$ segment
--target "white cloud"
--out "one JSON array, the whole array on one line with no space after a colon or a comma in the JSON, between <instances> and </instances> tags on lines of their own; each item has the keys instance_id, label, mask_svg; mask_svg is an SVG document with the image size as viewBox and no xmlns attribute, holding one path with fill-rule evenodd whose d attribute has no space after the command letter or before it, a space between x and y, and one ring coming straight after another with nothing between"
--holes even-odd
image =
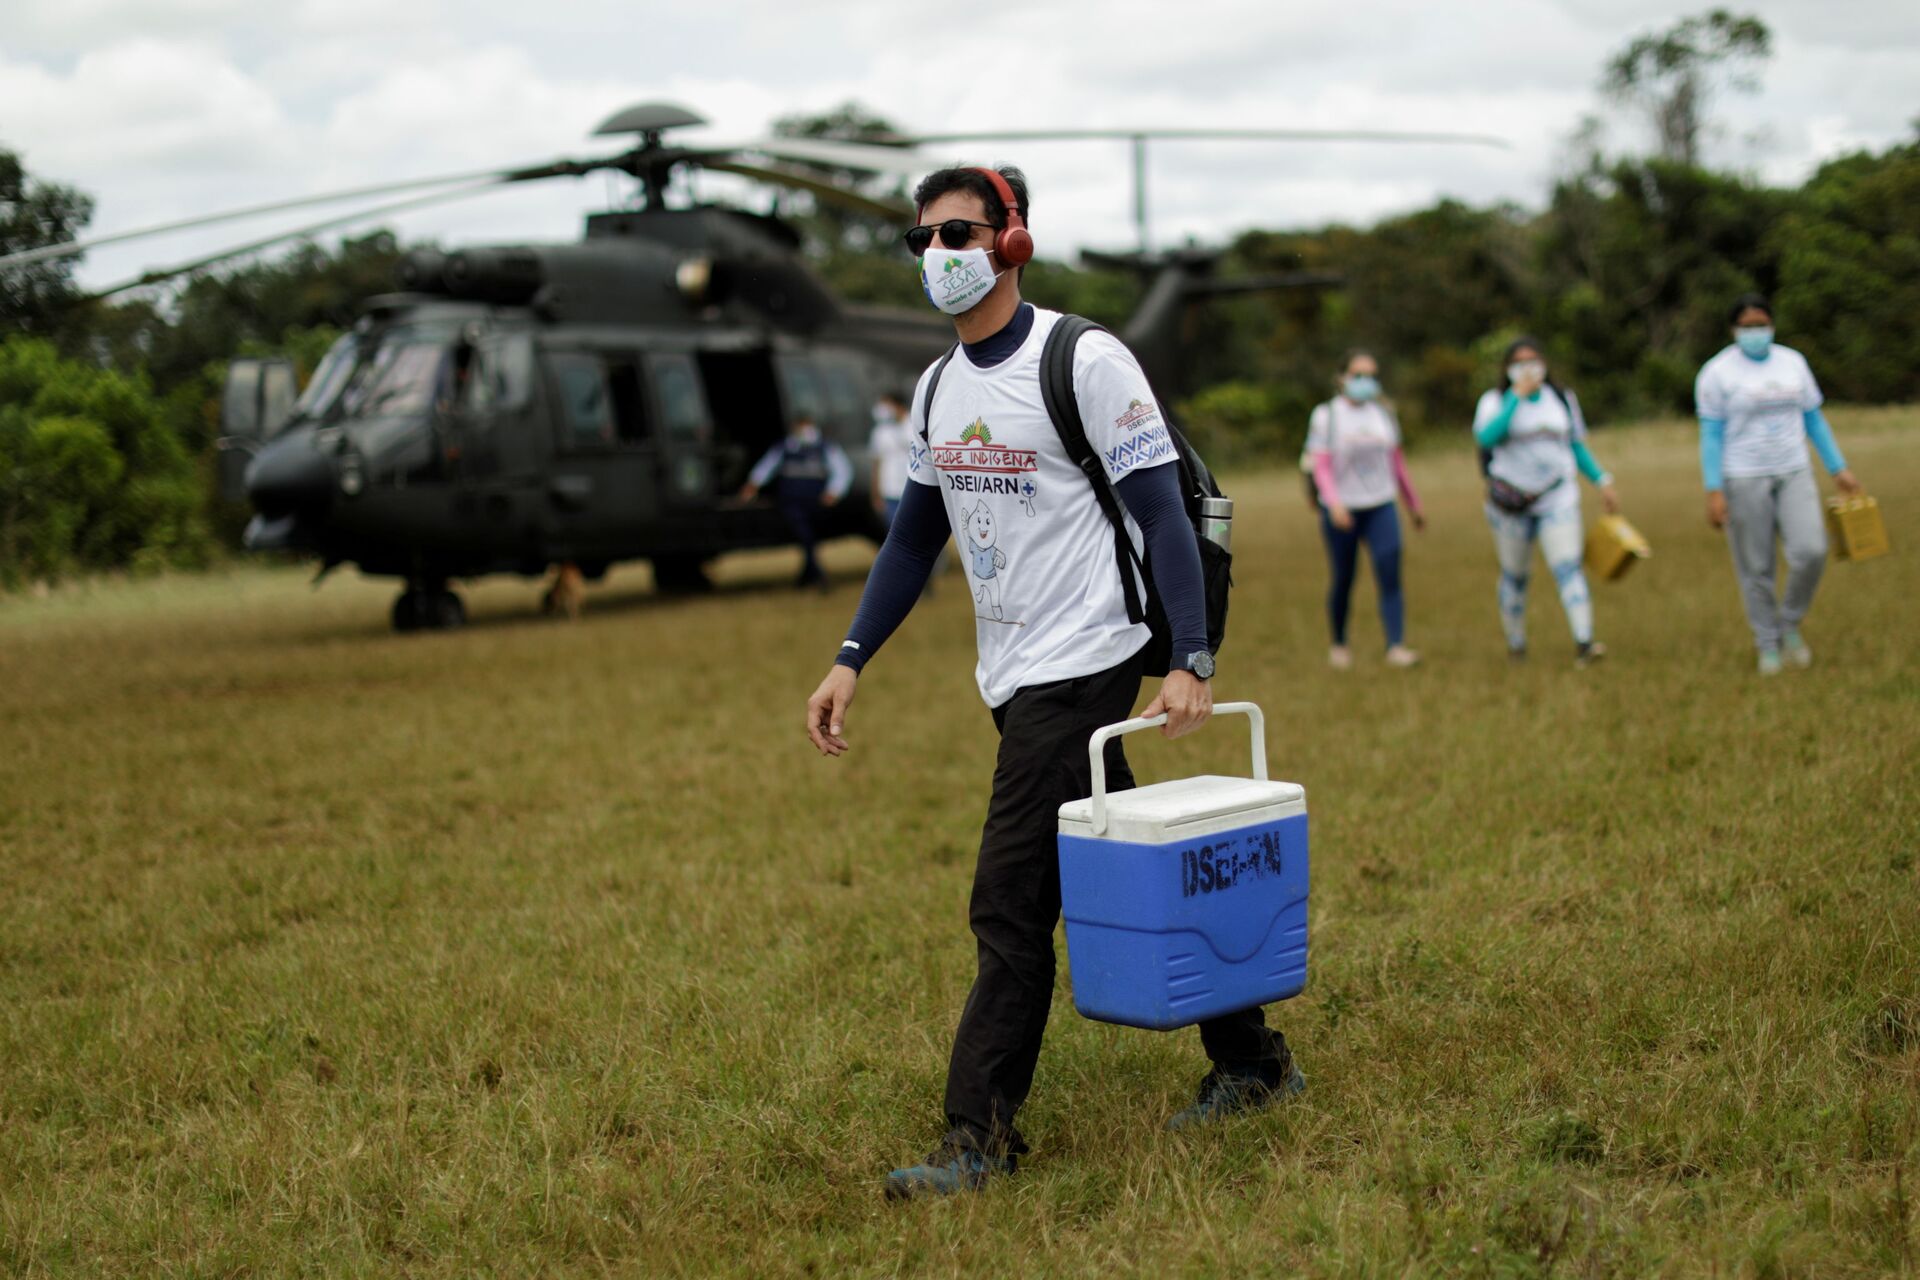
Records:
<instances>
[{"instance_id":1,"label":"white cloud","mask_svg":"<svg viewBox=\"0 0 1920 1280\"><path fill-rule=\"evenodd\" d=\"M0 120L6 120L9 133L31 145L36 138L55 145L57 152L36 158L50 171L115 169L198 178L267 163L286 122L269 89L227 61L217 50L203 44L138 38L82 54L64 76L30 63L0 62Z\"/></svg>"},{"instance_id":2,"label":"white cloud","mask_svg":"<svg viewBox=\"0 0 1920 1280\"><path fill-rule=\"evenodd\" d=\"M8 6L7 38L10 43L43 48L83 48L105 38L135 40L150 38L202 38L215 35L259 12L259 6L247 0L16 0Z\"/></svg>"},{"instance_id":3,"label":"white cloud","mask_svg":"<svg viewBox=\"0 0 1920 1280\"><path fill-rule=\"evenodd\" d=\"M365 88L340 99L316 137L324 182L347 181L368 173L395 175L531 162L575 146L608 111L608 104L635 95L638 85L545 78L523 52L501 47L484 47L425 63L393 67Z\"/></svg>"}]
</instances>

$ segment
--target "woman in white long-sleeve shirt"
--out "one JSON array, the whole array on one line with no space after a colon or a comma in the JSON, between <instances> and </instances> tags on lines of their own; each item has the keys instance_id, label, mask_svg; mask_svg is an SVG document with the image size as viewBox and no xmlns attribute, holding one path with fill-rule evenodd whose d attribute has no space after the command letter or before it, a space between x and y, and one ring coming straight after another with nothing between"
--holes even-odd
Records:
<instances>
[{"instance_id":1,"label":"woman in white long-sleeve shirt","mask_svg":"<svg viewBox=\"0 0 1920 1280\"><path fill-rule=\"evenodd\" d=\"M1785 660L1806 668L1813 656L1799 629L1823 573L1827 550L1818 490L1810 469L1806 445L1810 441L1842 491L1851 494L1860 490L1820 409L1824 398L1806 360L1797 351L1774 342L1772 306L1764 296L1752 293L1739 298L1729 312L1734 342L1705 363L1696 381L1696 405L1701 425L1701 460L1710 523L1727 531L1739 589L1755 642L1760 675L1779 674ZM1789 568L1784 593L1775 598L1776 534Z\"/></svg>"}]
</instances>

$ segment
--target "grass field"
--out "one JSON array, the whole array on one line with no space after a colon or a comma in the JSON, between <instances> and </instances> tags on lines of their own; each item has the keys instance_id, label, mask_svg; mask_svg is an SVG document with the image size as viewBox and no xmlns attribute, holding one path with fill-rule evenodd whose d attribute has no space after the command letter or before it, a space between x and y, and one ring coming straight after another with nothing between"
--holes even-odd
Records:
<instances>
[{"instance_id":1,"label":"grass field","mask_svg":"<svg viewBox=\"0 0 1920 1280\"><path fill-rule=\"evenodd\" d=\"M1723 542L1703 524L1690 433L1674 425L1607 433L1598 443L1656 557L1595 596L1608 662L1577 673L1548 574L1535 572L1532 664L1508 667L1495 618L1493 557L1468 453L1417 458L1433 526L1409 548L1410 637L1429 660L1410 674L1382 667L1369 583L1361 586L1355 672L1326 671L1321 550L1290 471L1235 477L1239 582L1218 693L1266 706L1275 773L1307 785L1314 823L1311 975L1305 995L1274 1010L1311 1082L1297 1104L1192 1137L1159 1132L1205 1068L1192 1032L1155 1035L1080 1020L1063 984L1025 1127L1037 1150L1016 1179L964 1202L883 1206L880 1175L932 1145L949 1036L973 970L964 906L996 739L973 689L970 611L954 586L916 614L863 679L846 760L821 761L804 744L800 709L840 639L867 552L835 548L843 587L827 599L786 593L787 554L729 562L721 592L685 603L655 600L643 568L613 575L576 626L537 618L533 585L503 579L473 590L467 631L395 638L384 623L393 585L251 567L200 578L101 584L0 603L0 1263L14 1276L794 1274L1876 1276L1920 1271L1920 543L1920 413L1834 413L1840 440L1889 519L1896 555L1831 568L1808 629L1815 668L1757 680ZM1227 724L1178 743L1134 739L1142 778L1241 769L1245 734Z\"/></svg>"}]
</instances>

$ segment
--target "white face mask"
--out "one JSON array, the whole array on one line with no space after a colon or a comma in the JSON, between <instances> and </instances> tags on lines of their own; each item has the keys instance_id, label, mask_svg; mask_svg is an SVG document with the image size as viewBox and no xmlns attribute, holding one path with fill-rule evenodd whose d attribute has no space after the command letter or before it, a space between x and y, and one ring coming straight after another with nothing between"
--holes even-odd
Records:
<instances>
[{"instance_id":1,"label":"white face mask","mask_svg":"<svg viewBox=\"0 0 1920 1280\"><path fill-rule=\"evenodd\" d=\"M923 288L930 302L943 313L956 316L969 311L991 292L998 278L991 265L989 251L983 248L948 249L936 243L921 254L921 273Z\"/></svg>"},{"instance_id":2,"label":"white face mask","mask_svg":"<svg viewBox=\"0 0 1920 1280\"><path fill-rule=\"evenodd\" d=\"M1544 380L1546 369L1543 361L1521 361L1510 365L1506 371L1510 383L1519 383Z\"/></svg>"}]
</instances>

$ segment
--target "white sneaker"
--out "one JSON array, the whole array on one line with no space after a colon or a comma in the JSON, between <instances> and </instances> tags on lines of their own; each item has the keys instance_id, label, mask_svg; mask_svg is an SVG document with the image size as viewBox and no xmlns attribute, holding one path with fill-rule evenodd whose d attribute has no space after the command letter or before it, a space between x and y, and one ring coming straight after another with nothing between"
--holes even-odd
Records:
<instances>
[{"instance_id":1,"label":"white sneaker","mask_svg":"<svg viewBox=\"0 0 1920 1280\"><path fill-rule=\"evenodd\" d=\"M1813 658L1812 652L1796 628L1787 632L1783 641L1783 655L1786 661L1798 668L1805 669L1811 666Z\"/></svg>"},{"instance_id":2,"label":"white sneaker","mask_svg":"<svg viewBox=\"0 0 1920 1280\"><path fill-rule=\"evenodd\" d=\"M1776 676L1782 673L1783 667L1781 655L1778 650L1760 650L1758 657L1758 674L1764 677Z\"/></svg>"},{"instance_id":3,"label":"white sneaker","mask_svg":"<svg viewBox=\"0 0 1920 1280\"><path fill-rule=\"evenodd\" d=\"M1402 644L1389 647L1384 658L1389 666L1404 669L1411 668L1419 664L1421 657L1419 653Z\"/></svg>"},{"instance_id":4,"label":"white sneaker","mask_svg":"<svg viewBox=\"0 0 1920 1280\"><path fill-rule=\"evenodd\" d=\"M1336 645L1329 648L1328 660L1330 667L1335 670L1345 671L1350 669L1353 664L1352 650L1346 645Z\"/></svg>"}]
</instances>

